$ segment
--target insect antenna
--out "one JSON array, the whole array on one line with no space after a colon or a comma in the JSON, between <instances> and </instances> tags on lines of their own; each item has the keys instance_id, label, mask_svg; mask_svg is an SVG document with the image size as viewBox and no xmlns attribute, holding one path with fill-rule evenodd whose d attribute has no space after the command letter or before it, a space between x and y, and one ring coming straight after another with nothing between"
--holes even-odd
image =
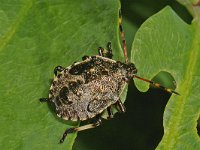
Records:
<instances>
[{"instance_id":1,"label":"insect antenna","mask_svg":"<svg viewBox=\"0 0 200 150\"><path fill-rule=\"evenodd\" d=\"M151 85L155 85L154 86L159 88L170 93L173 93L177 95L181 95L179 93L169 88L167 88L159 84L147 79L140 77L136 75L132 76L143 81L150 83Z\"/></svg>"},{"instance_id":2,"label":"insect antenna","mask_svg":"<svg viewBox=\"0 0 200 150\"><path fill-rule=\"evenodd\" d=\"M123 48L123 50L125 62L127 65L129 61L128 59L127 52L127 47L124 33L122 25L122 19L121 8L119 11L119 27L121 39ZM177 95L181 95L179 93L169 88L167 88L159 84L147 79L140 77L136 75L132 76L138 79L142 80L151 84L151 85L155 85L154 86L159 88L170 93L173 93Z\"/></svg>"},{"instance_id":3,"label":"insect antenna","mask_svg":"<svg viewBox=\"0 0 200 150\"><path fill-rule=\"evenodd\" d=\"M125 37L122 25L122 19L121 8L119 11L119 27L121 39L122 43L124 56L125 60L125 63L128 64L127 48Z\"/></svg>"}]
</instances>

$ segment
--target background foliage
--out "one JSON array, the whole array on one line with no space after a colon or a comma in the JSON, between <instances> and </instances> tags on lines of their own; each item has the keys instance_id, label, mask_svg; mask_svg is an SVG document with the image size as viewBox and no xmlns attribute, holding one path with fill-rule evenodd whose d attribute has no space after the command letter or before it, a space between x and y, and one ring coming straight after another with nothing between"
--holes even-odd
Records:
<instances>
[{"instance_id":1,"label":"background foliage","mask_svg":"<svg viewBox=\"0 0 200 150\"><path fill-rule=\"evenodd\" d=\"M95 55L99 46L105 47L108 41L112 41L114 52L114 59L123 60L119 42L117 21L118 11L120 5L118 1L113 0L91 1L66 1L62 0L54 1L33 1L29 0L13 1L0 0L0 98L0 149L71 149L76 134L70 135L63 145L57 144L64 130L69 127L76 124L58 119L46 104L39 103L38 98L47 96L50 84L49 80L53 77L52 71L56 65L68 66L75 61L79 61L83 55ZM151 89L145 93L140 93L135 86L133 82L130 82L127 98L125 104L128 111L124 114L116 114L114 119L103 122L103 125L93 130L89 130L85 132L80 132L73 147L74 150L103 149L155 149L159 143L159 149L168 149L162 146L166 143L172 146L177 146L164 136L163 121L163 116L164 110L170 96L170 94L157 89ZM125 0L122 3L122 9L125 32L128 44L129 56L131 56L131 47L135 32L144 21L149 17L169 5L176 11L174 12L168 7L163 10L153 19L159 19L154 23L161 23L161 29L177 23L177 28L184 26L183 32L190 29L189 34L194 35L193 31L195 27L189 27L174 13L176 12L186 22L190 24L191 18L186 9L175 1L167 0L161 0L156 3L152 0L147 1ZM134 50L134 61L140 72L139 74L146 77L152 78L159 72L153 62L143 61L145 57L144 52L145 48L141 48L141 55ZM193 136L196 131L197 115L195 122L192 115L198 111L199 105L196 100L192 105L196 104L197 109L186 115L192 118L193 130L182 136L177 135L171 136L173 141L178 141L180 137L182 141L192 143L189 148L198 148L199 144L197 139L192 139L188 141L183 137ZM175 78L178 84L178 89L182 94L187 89L186 84L180 89L182 78L161 72L159 77L153 78L166 86L173 87L172 82ZM146 25L142 27L137 35L137 40L140 33L143 38L142 42L148 42L148 31L144 32L150 21L147 21ZM169 20L174 16L174 22L163 22L162 16L168 15ZM185 44L189 43L194 40L189 36ZM168 128L166 116L165 112L164 126ZM190 6L184 3L193 15L194 15ZM171 108L172 102L171 98L167 108ZM153 29L157 25L149 23ZM179 105L181 100L179 100L176 105ZM160 142L163 137L164 143ZM157 39L162 40L162 36ZM144 88L148 86L143 84ZM164 35L168 34L160 32ZM194 92L198 92L197 88Z\"/></svg>"}]
</instances>

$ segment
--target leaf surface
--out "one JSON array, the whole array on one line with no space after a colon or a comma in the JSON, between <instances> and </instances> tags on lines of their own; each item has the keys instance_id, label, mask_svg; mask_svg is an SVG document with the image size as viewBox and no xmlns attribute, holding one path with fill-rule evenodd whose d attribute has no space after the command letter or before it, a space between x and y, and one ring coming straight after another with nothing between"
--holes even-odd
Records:
<instances>
[{"instance_id":1,"label":"leaf surface","mask_svg":"<svg viewBox=\"0 0 200 150\"><path fill-rule=\"evenodd\" d=\"M48 96L48 91L51 83L48 81L53 78L53 69L58 65L66 67L76 61L80 61L82 56L87 55L96 55L98 46L106 47L108 41L112 41L114 53L114 58L120 60L122 57L121 49L118 38L118 16L119 2L114 0L100 1L84 1L78 0L74 1L66 0L49 1L45 0L41 1L33 1L29 0L13 1L0 0L0 80L0 149L59 149L71 149L75 138L76 134L69 135L64 143L59 145L58 143L65 129L78 124L62 120L55 116L55 112L51 112L47 104L40 104L39 98Z\"/></svg>"},{"instance_id":2,"label":"leaf surface","mask_svg":"<svg viewBox=\"0 0 200 150\"><path fill-rule=\"evenodd\" d=\"M163 122L164 128L164 135L157 149L191 149L196 150L200 149L200 139L197 133L196 126L197 128L197 121L200 114L200 92L199 94L200 86L200 39L200 26L198 18L190 25L187 24L177 16L175 12L169 7L167 7L145 21L136 34L132 49L132 59L138 69L138 75L147 79L151 79L161 71L169 72L175 79L177 87L176 89L181 95L172 95L165 109ZM135 79L135 82L138 88L142 91L146 91L148 88L148 84L142 82Z\"/></svg>"}]
</instances>

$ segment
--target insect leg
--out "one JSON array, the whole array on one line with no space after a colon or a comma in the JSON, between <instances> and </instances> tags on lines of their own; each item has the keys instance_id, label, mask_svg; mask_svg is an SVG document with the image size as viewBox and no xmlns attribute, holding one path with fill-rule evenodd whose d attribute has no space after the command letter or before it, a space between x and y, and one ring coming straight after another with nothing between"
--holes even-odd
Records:
<instances>
[{"instance_id":1,"label":"insect leg","mask_svg":"<svg viewBox=\"0 0 200 150\"><path fill-rule=\"evenodd\" d=\"M161 89L170 93L173 93L177 95L181 95L179 93L171 89L165 87L159 84L147 79L134 75L133 77L134 77L141 80L149 83Z\"/></svg>"},{"instance_id":2,"label":"insect leg","mask_svg":"<svg viewBox=\"0 0 200 150\"><path fill-rule=\"evenodd\" d=\"M46 102L50 99L46 98L40 98L40 100L39 98L40 102Z\"/></svg>"},{"instance_id":3,"label":"insect leg","mask_svg":"<svg viewBox=\"0 0 200 150\"><path fill-rule=\"evenodd\" d=\"M111 42L108 42L107 46L108 50L105 49L101 47L98 48L99 55L105 57L112 59L113 53L112 55L112 51Z\"/></svg>"},{"instance_id":4,"label":"insect leg","mask_svg":"<svg viewBox=\"0 0 200 150\"><path fill-rule=\"evenodd\" d=\"M123 113L127 110L126 109L124 105L123 104L120 99L119 99L116 104L117 104L118 108L119 106L119 111Z\"/></svg>"},{"instance_id":5,"label":"insect leg","mask_svg":"<svg viewBox=\"0 0 200 150\"><path fill-rule=\"evenodd\" d=\"M61 66L57 66L56 68L55 66L54 73L56 77L57 75L57 73L63 71L65 68Z\"/></svg>"},{"instance_id":6,"label":"insect leg","mask_svg":"<svg viewBox=\"0 0 200 150\"><path fill-rule=\"evenodd\" d=\"M112 53L112 47L111 42L108 42L107 47L108 48L107 55L108 58L112 59L113 54Z\"/></svg>"},{"instance_id":7,"label":"insect leg","mask_svg":"<svg viewBox=\"0 0 200 150\"><path fill-rule=\"evenodd\" d=\"M122 19L121 8L119 11L119 28L122 42L123 47L123 51L125 60L125 63L128 63L127 49L126 42L123 29L122 24Z\"/></svg>"},{"instance_id":8,"label":"insect leg","mask_svg":"<svg viewBox=\"0 0 200 150\"><path fill-rule=\"evenodd\" d=\"M70 128L65 131L61 139L60 138L60 143L63 143L66 137L69 133L72 133L81 131L89 129L94 128L100 125L102 122L100 117L98 117L98 118L94 123L85 125L75 128Z\"/></svg>"},{"instance_id":9,"label":"insect leg","mask_svg":"<svg viewBox=\"0 0 200 150\"><path fill-rule=\"evenodd\" d=\"M108 115L107 119L112 119L113 118L113 114L111 106L107 108Z\"/></svg>"},{"instance_id":10,"label":"insect leg","mask_svg":"<svg viewBox=\"0 0 200 150\"><path fill-rule=\"evenodd\" d=\"M101 47L99 47L98 50L99 55L105 57L105 49Z\"/></svg>"}]
</instances>

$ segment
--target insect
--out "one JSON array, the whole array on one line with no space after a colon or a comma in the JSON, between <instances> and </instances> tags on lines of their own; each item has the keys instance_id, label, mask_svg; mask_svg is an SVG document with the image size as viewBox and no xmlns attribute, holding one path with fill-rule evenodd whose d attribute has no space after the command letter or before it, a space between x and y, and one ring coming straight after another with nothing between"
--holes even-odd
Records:
<instances>
[{"instance_id":1,"label":"insect","mask_svg":"<svg viewBox=\"0 0 200 150\"><path fill-rule=\"evenodd\" d=\"M49 97L40 99L41 102L49 102L54 106L57 116L65 120L78 121L82 121L94 118L95 120L93 123L77 127L66 129L60 140L60 143L63 143L67 135L71 133L97 127L103 122L101 117L102 113L106 111L108 112L108 118L113 118L113 114L111 106L115 105L118 109L119 112L125 112L125 107L120 99L120 93L125 85L133 78L137 78L153 85L171 93L179 94L171 89L169 89L164 87L154 82L140 77L136 75L137 70L134 64L129 62L128 60L126 48L126 43L122 26L122 20L121 13L119 10L119 28L121 36L125 61L125 63L118 61L113 60L112 57L113 56L111 42L108 42L107 49L100 47L98 49L98 55L94 56L83 56L82 61L73 64L66 68L61 66L57 66L54 70L55 76L49 91Z\"/></svg>"}]
</instances>

